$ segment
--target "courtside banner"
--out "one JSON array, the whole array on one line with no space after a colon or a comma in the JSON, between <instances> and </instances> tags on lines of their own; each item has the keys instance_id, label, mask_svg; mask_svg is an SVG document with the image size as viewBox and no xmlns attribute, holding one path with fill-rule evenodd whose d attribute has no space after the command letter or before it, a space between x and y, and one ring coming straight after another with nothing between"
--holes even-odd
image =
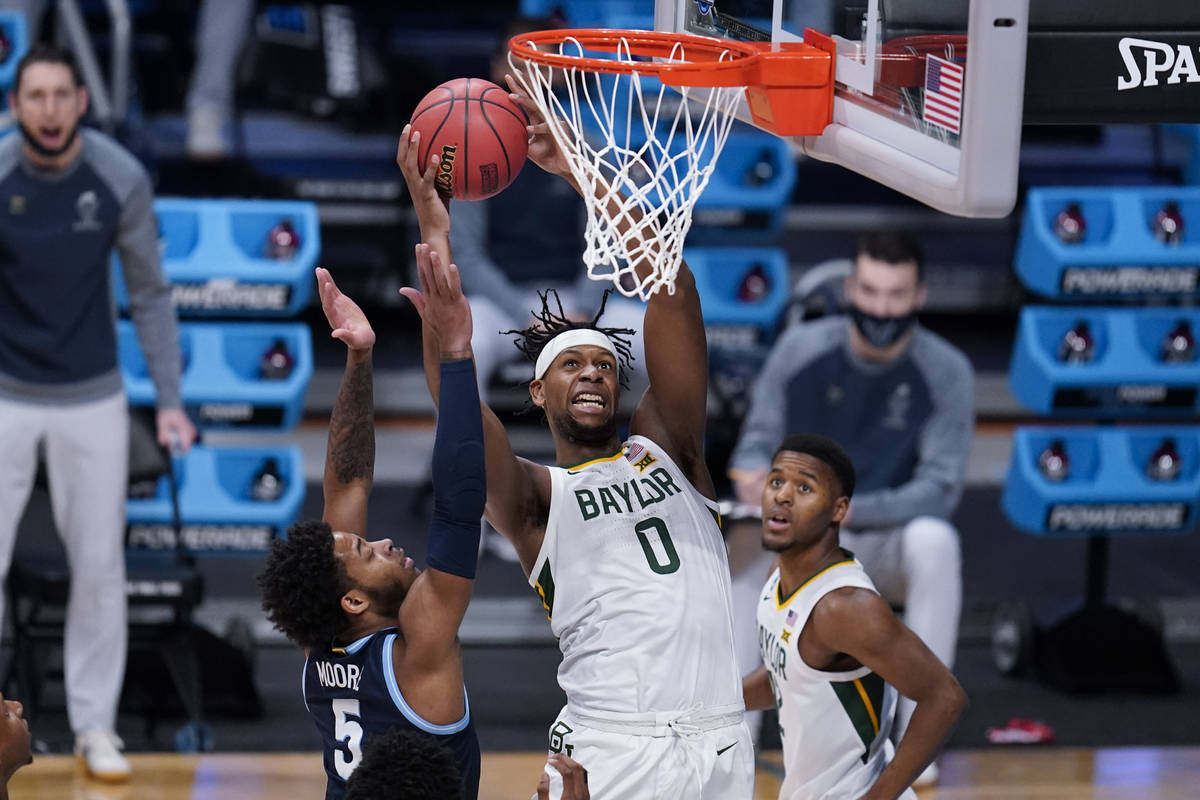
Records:
<instances>
[{"instance_id":1,"label":"courtside banner","mask_svg":"<svg viewBox=\"0 0 1200 800\"><path fill-rule=\"evenodd\" d=\"M1162 122L1191 123L1200 122L1200 26L1167 32L1131 29L1119 31L1034 31L1031 26L1027 48L1024 121L1031 124L1064 123L1098 124L1105 123Z\"/></svg>"}]
</instances>

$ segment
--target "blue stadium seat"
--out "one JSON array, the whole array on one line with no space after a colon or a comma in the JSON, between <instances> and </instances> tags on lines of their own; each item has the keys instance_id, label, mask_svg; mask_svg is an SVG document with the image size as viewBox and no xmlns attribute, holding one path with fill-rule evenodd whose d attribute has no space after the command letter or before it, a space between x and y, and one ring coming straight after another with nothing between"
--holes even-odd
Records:
<instances>
[{"instance_id":1,"label":"blue stadium seat","mask_svg":"<svg viewBox=\"0 0 1200 800\"><path fill-rule=\"evenodd\" d=\"M1001 502L1006 515L1019 529L1034 535L1093 535L1115 533L1183 533L1195 527L1200 496L1200 432L1195 428L1137 426L1094 428L1022 427L1015 432L1012 459ZM1180 474L1173 480L1151 480L1146 474L1146 464L1165 438L1174 438L1182 464ZM1055 441L1061 442L1070 464L1068 475L1060 481L1049 480L1038 468L1039 455Z\"/></svg>"},{"instance_id":2,"label":"blue stadium seat","mask_svg":"<svg viewBox=\"0 0 1200 800\"><path fill-rule=\"evenodd\" d=\"M304 322L185 322L180 324L180 343L184 364L181 389L185 408L198 426L205 428L238 428L284 430L292 428L302 416L305 393L313 371L312 333ZM121 319L118 323L118 353L127 394L132 405L154 405L155 393L132 323ZM284 379L263 379L259 374L263 354L281 339L294 361L290 374Z\"/></svg>"},{"instance_id":3,"label":"blue stadium seat","mask_svg":"<svg viewBox=\"0 0 1200 800\"><path fill-rule=\"evenodd\" d=\"M1179 363L1163 362L1160 352L1168 333L1183 320L1195 331L1200 329L1200 311L1192 309L1027 306L1021 311L1009 373L1009 386L1023 406L1040 414L1079 418L1141 417L1145 418L1192 417L1200 407L1197 402L1200 391L1200 363L1191 360ZM1071 363L1061 359L1059 349L1065 335L1080 322L1086 323L1093 342L1093 357L1085 363Z\"/></svg>"},{"instance_id":4,"label":"blue stadium seat","mask_svg":"<svg viewBox=\"0 0 1200 800\"><path fill-rule=\"evenodd\" d=\"M154 205L159 222L164 271L173 286L173 297L180 316L262 317L267 316L293 316L305 307L311 298L314 284L313 272L322 246L316 204L303 201L219 199L158 198ZM265 250L268 233L284 219L291 223L299 238L299 247L292 257L281 259L268 257ZM127 311L128 299L117 255L113 253L114 291L120 311Z\"/></svg>"},{"instance_id":5,"label":"blue stadium seat","mask_svg":"<svg viewBox=\"0 0 1200 800\"><path fill-rule=\"evenodd\" d=\"M177 459L176 476L183 543L188 552L195 554L261 554L295 519L304 500L306 488L302 453L299 446L290 444L266 447L227 446L215 447L196 445L183 459ZM127 547L136 550L173 550L176 546L169 489L165 478L160 480L153 497L127 500ZM284 483L282 495L276 500L255 500L249 491L255 476L268 459L274 459Z\"/></svg>"}]
</instances>

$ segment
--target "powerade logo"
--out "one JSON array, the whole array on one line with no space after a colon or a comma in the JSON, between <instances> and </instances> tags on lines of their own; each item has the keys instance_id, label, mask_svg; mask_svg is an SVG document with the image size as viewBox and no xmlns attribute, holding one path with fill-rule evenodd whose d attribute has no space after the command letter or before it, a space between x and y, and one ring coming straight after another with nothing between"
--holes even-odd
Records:
<instances>
[{"instance_id":1,"label":"powerade logo","mask_svg":"<svg viewBox=\"0 0 1200 800\"><path fill-rule=\"evenodd\" d=\"M269 548L276 529L268 525L211 524L207 525L184 525L181 530L184 546L191 550L263 551ZM128 525L127 546L132 548L154 550L175 550L179 545L173 526L162 524L135 524Z\"/></svg>"},{"instance_id":2,"label":"powerade logo","mask_svg":"<svg viewBox=\"0 0 1200 800\"><path fill-rule=\"evenodd\" d=\"M1188 506L1184 503L1112 503L1108 504L1059 504L1051 507L1047 516L1047 530L1054 531L1082 532L1091 531L1175 530L1184 528L1188 517Z\"/></svg>"},{"instance_id":3,"label":"powerade logo","mask_svg":"<svg viewBox=\"0 0 1200 800\"><path fill-rule=\"evenodd\" d=\"M1123 91L1136 88L1146 88L1163 84L1200 83L1200 71L1197 67L1195 48L1185 44L1172 45L1167 43L1124 36L1117 44L1126 74L1117 76L1117 91Z\"/></svg>"},{"instance_id":4,"label":"powerade logo","mask_svg":"<svg viewBox=\"0 0 1200 800\"><path fill-rule=\"evenodd\" d=\"M1069 267L1063 270L1060 286L1063 294L1105 295L1120 294L1194 294L1200 284L1200 267L1156 267L1122 266L1107 268L1085 268Z\"/></svg>"},{"instance_id":5,"label":"powerade logo","mask_svg":"<svg viewBox=\"0 0 1200 800\"><path fill-rule=\"evenodd\" d=\"M227 278L216 278L203 283L178 283L171 286L172 303L180 309L281 311L288 308L292 290L290 285L282 283L243 283Z\"/></svg>"}]
</instances>

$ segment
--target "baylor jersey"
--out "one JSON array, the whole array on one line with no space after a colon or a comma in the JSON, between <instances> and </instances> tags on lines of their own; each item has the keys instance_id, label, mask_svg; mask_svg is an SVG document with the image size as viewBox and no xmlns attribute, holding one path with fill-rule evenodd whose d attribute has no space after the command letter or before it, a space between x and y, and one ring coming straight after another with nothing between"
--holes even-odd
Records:
<instances>
[{"instance_id":1,"label":"baylor jersey","mask_svg":"<svg viewBox=\"0 0 1200 800\"><path fill-rule=\"evenodd\" d=\"M631 436L618 453L569 468L550 467L552 491L545 539L529 579L542 598L563 655L558 677L571 707L625 713L656 712L741 705L741 685L734 655L729 567L716 504L699 493L660 447L644 437Z\"/></svg>"},{"instance_id":2,"label":"baylor jersey","mask_svg":"<svg viewBox=\"0 0 1200 800\"><path fill-rule=\"evenodd\" d=\"M462 772L464 799L473 800L477 797L480 771L480 752L464 688L465 715L454 724L436 725L426 721L412 710L401 693L394 673L392 655L397 629L393 627L374 632L343 648L310 653L304 665L303 698L322 738L325 771L327 775L326 800L336 800L344 795L347 780L361 760L363 747L372 737L396 728L427 734L453 754Z\"/></svg>"},{"instance_id":3,"label":"baylor jersey","mask_svg":"<svg viewBox=\"0 0 1200 800\"><path fill-rule=\"evenodd\" d=\"M775 695L784 757L785 777L779 796L780 800L847 800L861 797L891 760L894 750L889 738L897 700L897 691L866 667L844 672L827 672L814 669L802 661L798 648L799 637L816 603L830 591L847 586L877 591L859 562L845 549L845 560L831 565L799 586L786 599L780 596L780 574L778 568L769 577L760 596L757 615L760 650ZM902 800L917 800L911 788L901 795Z\"/></svg>"}]
</instances>

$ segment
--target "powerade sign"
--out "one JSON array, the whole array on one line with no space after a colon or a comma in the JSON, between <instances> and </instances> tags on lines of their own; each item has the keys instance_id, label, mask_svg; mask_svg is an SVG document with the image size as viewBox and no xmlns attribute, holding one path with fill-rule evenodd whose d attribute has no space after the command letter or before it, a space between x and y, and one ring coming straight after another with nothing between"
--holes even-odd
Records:
<instances>
[{"instance_id":1,"label":"powerade sign","mask_svg":"<svg viewBox=\"0 0 1200 800\"><path fill-rule=\"evenodd\" d=\"M266 551L275 535L275 527L267 525L211 524L207 525L184 525L181 530L183 545L189 550ZM128 547L147 550L173 550L180 546L174 528L167 524L147 524L135 523L128 525L126 541Z\"/></svg>"},{"instance_id":2,"label":"powerade sign","mask_svg":"<svg viewBox=\"0 0 1200 800\"><path fill-rule=\"evenodd\" d=\"M179 282L171 285L172 301L176 308L183 310L225 311L245 310L256 311L282 311L288 308L292 295L292 286L285 283L244 283L228 278L217 278L202 282Z\"/></svg>"},{"instance_id":3,"label":"powerade sign","mask_svg":"<svg viewBox=\"0 0 1200 800\"><path fill-rule=\"evenodd\" d=\"M1114 267L1065 267L1060 278L1060 290L1062 294L1106 296L1155 294L1170 295L1194 295L1200 285L1200 267L1188 266L1151 267L1147 266L1118 266Z\"/></svg>"},{"instance_id":4,"label":"powerade sign","mask_svg":"<svg viewBox=\"0 0 1200 800\"><path fill-rule=\"evenodd\" d=\"M1126 384L1060 387L1055 390L1052 400L1052 407L1057 410L1101 409L1146 410L1167 409L1190 412L1197 406L1197 390L1195 386L1177 385L1173 386L1160 383Z\"/></svg>"},{"instance_id":5,"label":"powerade sign","mask_svg":"<svg viewBox=\"0 0 1200 800\"><path fill-rule=\"evenodd\" d=\"M1189 506L1181 502L1158 503L1076 503L1051 505L1047 515L1046 530L1053 532L1134 531L1167 531L1184 529L1188 521Z\"/></svg>"}]
</instances>

